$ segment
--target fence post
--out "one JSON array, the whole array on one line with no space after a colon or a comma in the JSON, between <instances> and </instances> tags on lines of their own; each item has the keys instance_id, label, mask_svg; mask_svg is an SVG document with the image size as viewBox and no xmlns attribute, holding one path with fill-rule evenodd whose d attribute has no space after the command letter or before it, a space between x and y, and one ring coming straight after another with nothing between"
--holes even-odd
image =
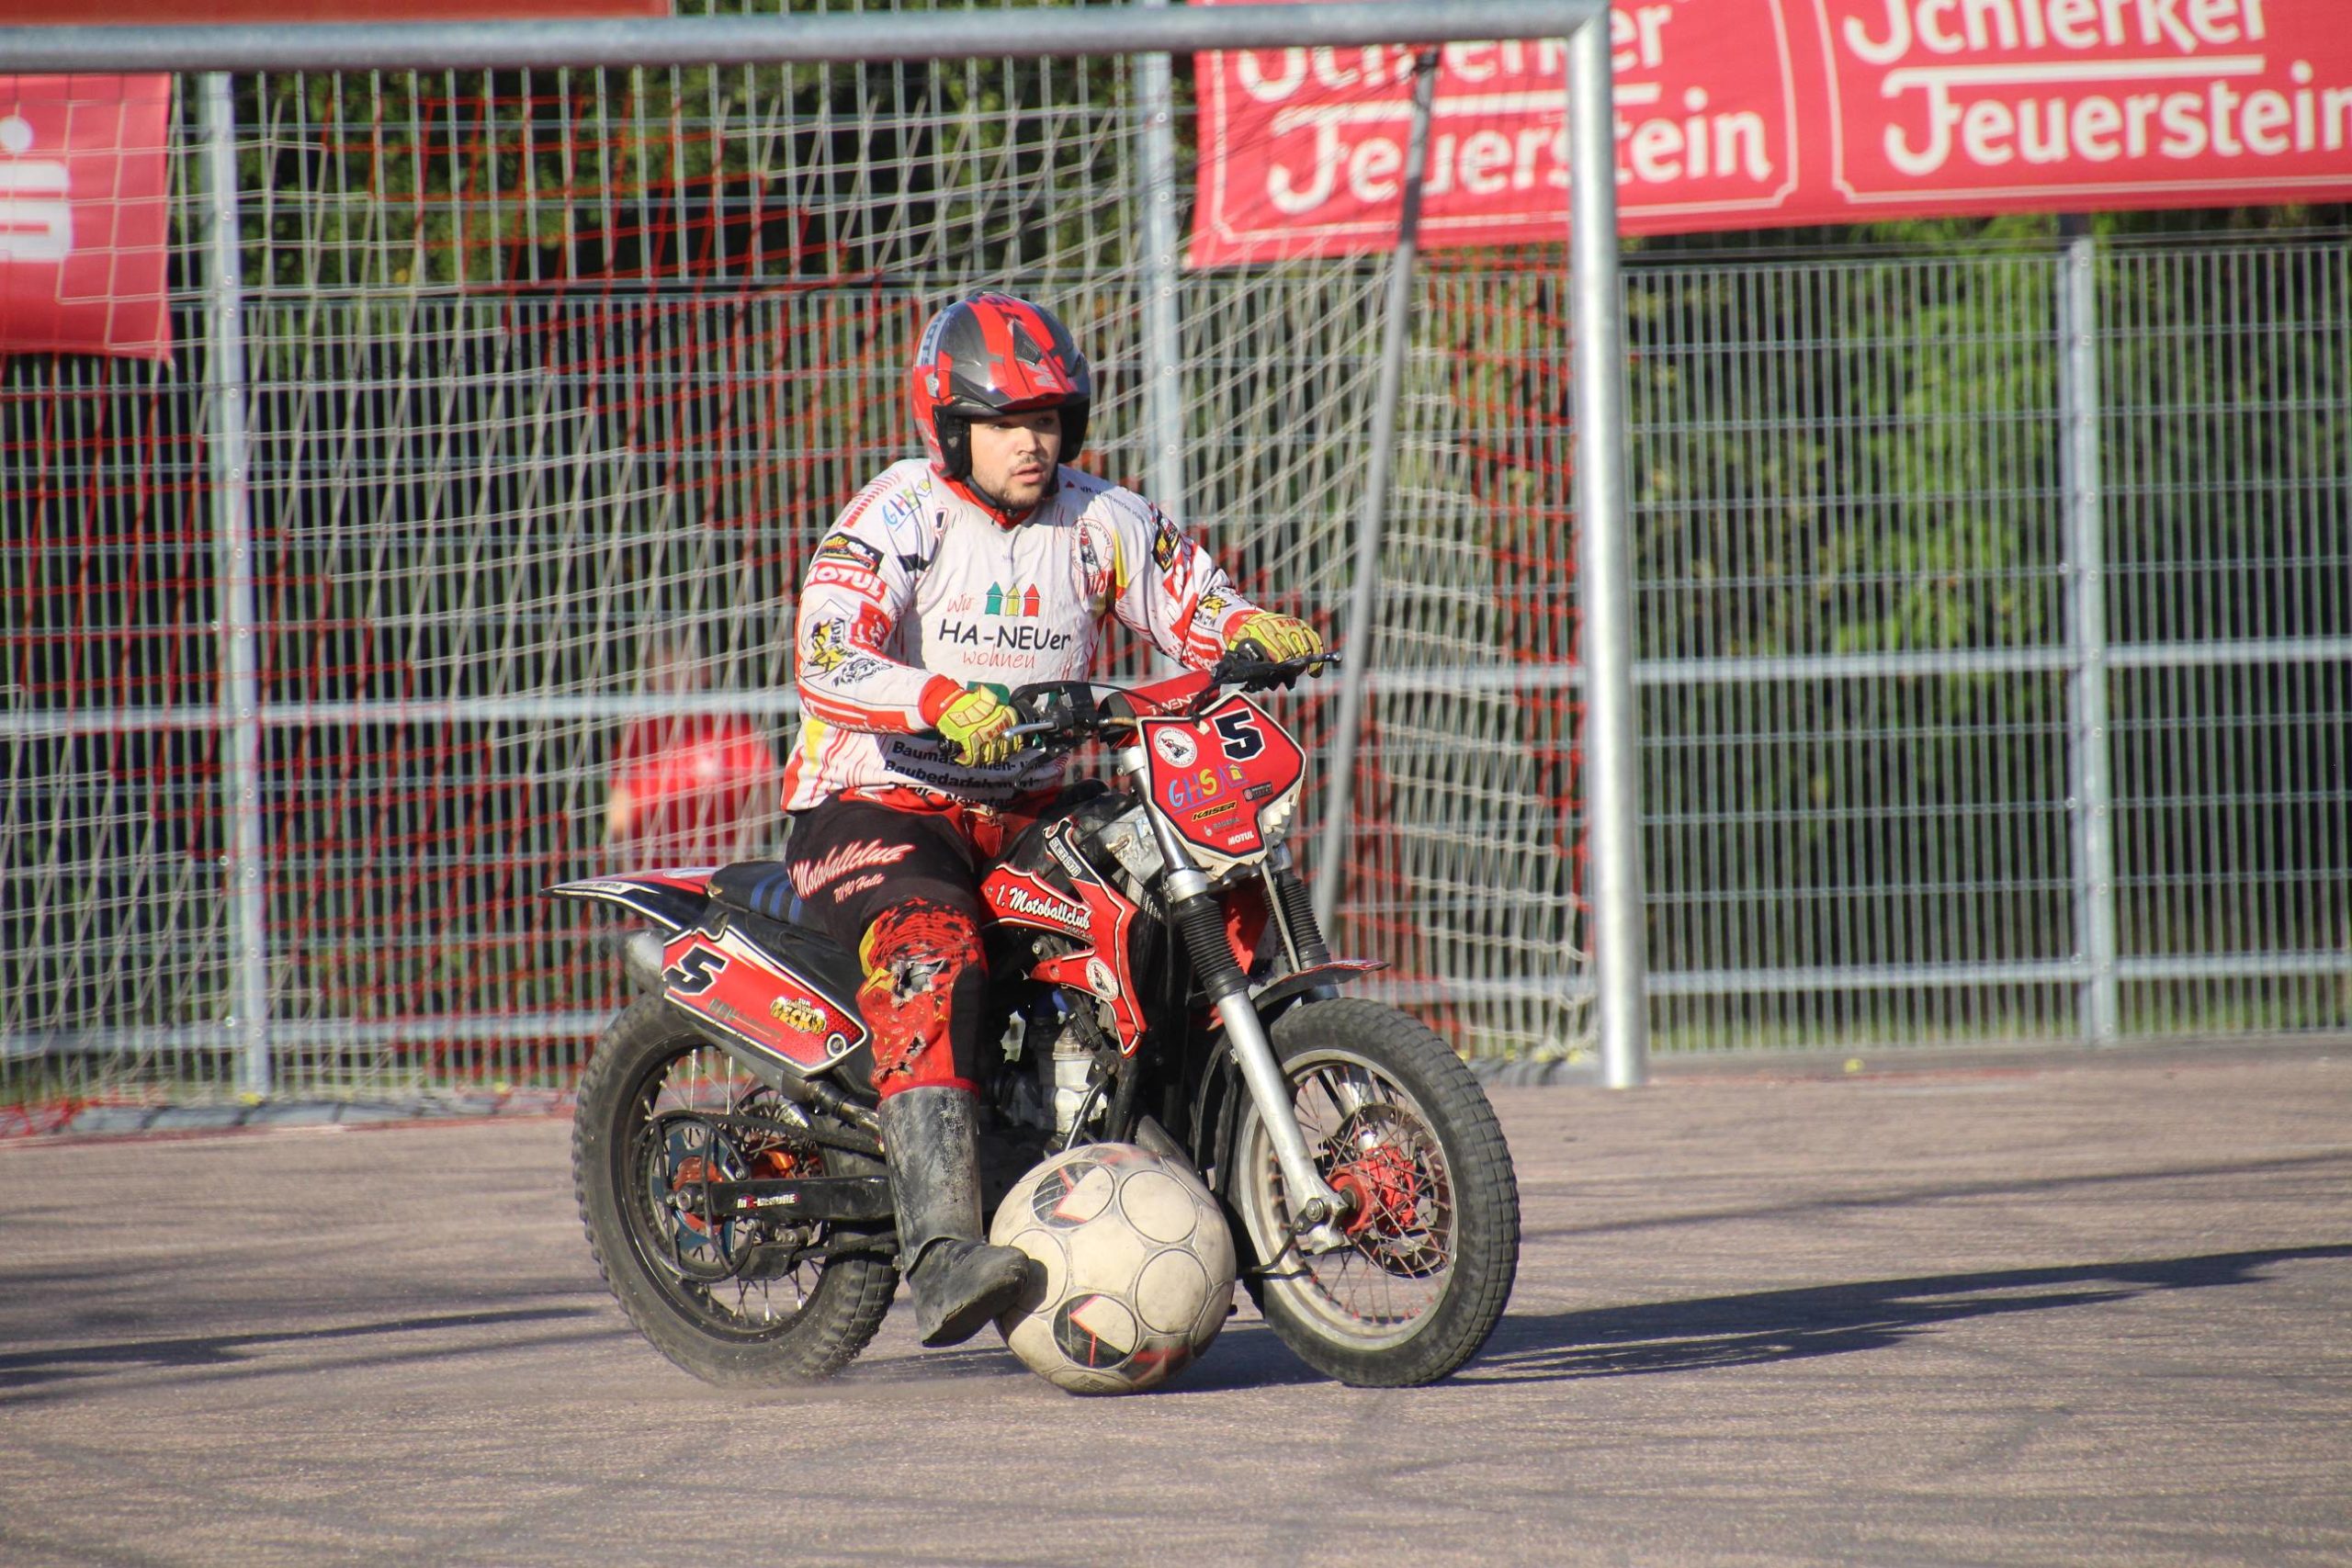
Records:
<instances>
[{"instance_id":1,"label":"fence post","mask_svg":"<svg viewBox=\"0 0 2352 1568\"><path fill-rule=\"evenodd\" d=\"M1609 32L1598 22L1586 22L1568 39L1575 411L1573 448L1585 707L1586 842L1589 847L1590 949L1598 1035L1606 1086L1630 1089L1646 1078L1648 1026L1638 716L1633 677L1632 545L1628 497L1628 438L1617 209L1613 88Z\"/></svg>"},{"instance_id":2,"label":"fence post","mask_svg":"<svg viewBox=\"0 0 2352 1568\"><path fill-rule=\"evenodd\" d=\"M1404 362L1409 343L1418 243L1429 130L1440 57L1433 49L1417 55L1396 244L1389 275L1382 353L1377 374L1364 503L1354 543L1351 590L1337 643L1344 650L1314 894L1317 927L1329 933L1346 878L1348 837L1352 816L1352 778L1361 739L1364 694L1374 657L1375 611Z\"/></svg>"},{"instance_id":3,"label":"fence post","mask_svg":"<svg viewBox=\"0 0 2352 1568\"><path fill-rule=\"evenodd\" d=\"M2065 499L2066 631L2072 659L2068 761L2076 960L2087 969L2078 989L2078 1025L2093 1043L2112 1043L2119 1031L2108 640L2102 505L2097 243L2083 218L2070 214L2061 218L2061 232L2068 237L2059 293L2061 452Z\"/></svg>"},{"instance_id":4,"label":"fence post","mask_svg":"<svg viewBox=\"0 0 2352 1568\"><path fill-rule=\"evenodd\" d=\"M1146 482L1154 502L1181 526L1185 521L1184 422L1181 324L1179 310L1173 100L1170 55L1156 51L1142 55L1136 66L1143 115L1141 160L1144 243L1143 347L1146 370L1145 397L1149 446L1145 463ZM1147 7L1165 7L1170 0L1141 0Z\"/></svg>"},{"instance_id":5,"label":"fence post","mask_svg":"<svg viewBox=\"0 0 2352 1568\"><path fill-rule=\"evenodd\" d=\"M240 1057L239 1088L250 1095L267 1095L273 1089L266 926L266 883L260 796L261 725L249 488L249 457L234 115L229 75L209 72L201 81L201 129L205 145L210 400L209 455L218 602L226 886L234 1003L226 1023Z\"/></svg>"}]
</instances>

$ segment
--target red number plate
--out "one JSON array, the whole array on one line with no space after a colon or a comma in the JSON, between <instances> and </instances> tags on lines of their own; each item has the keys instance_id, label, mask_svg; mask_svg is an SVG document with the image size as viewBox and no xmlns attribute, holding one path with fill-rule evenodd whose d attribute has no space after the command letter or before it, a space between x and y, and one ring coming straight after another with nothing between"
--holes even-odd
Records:
<instances>
[{"instance_id":1,"label":"red number plate","mask_svg":"<svg viewBox=\"0 0 2352 1568\"><path fill-rule=\"evenodd\" d=\"M1148 788L1152 807L1167 818L1184 840L1216 858L1238 861L1264 851L1260 815L1271 807L1285 805L1295 794L1303 773L1304 756L1296 743L1271 716L1244 698L1234 694L1198 718L1148 718L1140 722L1149 760Z\"/></svg>"}]
</instances>

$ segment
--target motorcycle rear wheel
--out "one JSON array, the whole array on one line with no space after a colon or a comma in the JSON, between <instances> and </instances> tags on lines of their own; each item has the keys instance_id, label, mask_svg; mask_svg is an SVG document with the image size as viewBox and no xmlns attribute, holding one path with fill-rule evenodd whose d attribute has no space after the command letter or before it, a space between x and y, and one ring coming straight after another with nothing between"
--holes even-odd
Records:
<instances>
[{"instance_id":1,"label":"motorcycle rear wheel","mask_svg":"<svg viewBox=\"0 0 2352 1568\"><path fill-rule=\"evenodd\" d=\"M1337 998L1299 1007L1278 1019L1271 1035L1306 1143L1325 1181L1358 1199L1346 1249L1309 1257L1292 1245L1292 1213L1270 1136L1253 1104L1243 1103L1227 1194L1239 1220L1246 1283L1278 1338L1317 1371L1354 1386L1413 1386L1448 1376L1479 1349L1498 1322L1515 1278L1519 1242L1518 1194L1510 1156L1493 1112L1467 1066L1430 1030L1404 1013L1359 998Z\"/></svg>"},{"instance_id":2,"label":"motorcycle rear wheel","mask_svg":"<svg viewBox=\"0 0 2352 1568\"><path fill-rule=\"evenodd\" d=\"M725 1271L756 1240L755 1233L698 1218L678 1196L700 1173L681 1168L700 1160L729 1175L744 1174L729 1168L763 1158L785 1162L796 1174L880 1174L882 1162L811 1144L753 1145L703 1116L779 1113L784 1102L658 998L646 998L626 1010L603 1037L581 1081L572 1138L575 1194L593 1255L610 1290L634 1325L662 1355L694 1376L721 1387L769 1387L820 1380L841 1371L871 1341L888 1310L899 1276L885 1257L861 1254L805 1261L768 1278L750 1279Z\"/></svg>"}]
</instances>

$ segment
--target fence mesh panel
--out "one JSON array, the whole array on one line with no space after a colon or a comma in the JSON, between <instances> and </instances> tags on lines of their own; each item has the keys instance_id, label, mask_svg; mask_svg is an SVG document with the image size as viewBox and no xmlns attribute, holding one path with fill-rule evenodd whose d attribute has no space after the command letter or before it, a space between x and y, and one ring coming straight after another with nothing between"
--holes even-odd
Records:
<instances>
[{"instance_id":1,"label":"fence mesh panel","mask_svg":"<svg viewBox=\"0 0 2352 1568\"><path fill-rule=\"evenodd\" d=\"M636 857L612 785L646 734L717 736L771 758L792 740L788 627L805 550L868 473L910 449L899 370L929 310L981 286L1049 299L1089 345L1103 384L1090 465L1131 484L1148 473L1141 106L1128 61L246 76L232 83L245 298L266 993L280 1093L566 1079L620 988L592 918L544 904L538 887ZM2049 1037L2081 1032L2086 987L2074 673L2062 253L2030 246L1939 254L1634 254L1627 280L1654 1022L1668 1049ZM2352 264L2329 238L2103 248L2098 287L2113 836L2121 1022L2134 1035L2352 1024L2352 813L2345 794ZM238 940L230 926L220 563L196 92L184 79L175 146L173 363L19 357L0 367L6 782L0 784L0 1103L233 1088ZM1566 302L1559 252L1425 257L1400 416L1372 689L1339 945L1394 959L1386 987L1476 1055L1576 1051L1586 1033ZM1183 512L1250 591L1331 625L1345 597L1372 412L1385 258L1181 276ZM733 853L777 848L771 796L681 829ZM1327 759L1326 692L1308 689L1288 713ZM1180 186L1193 131L1178 95Z\"/></svg>"}]
</instances>

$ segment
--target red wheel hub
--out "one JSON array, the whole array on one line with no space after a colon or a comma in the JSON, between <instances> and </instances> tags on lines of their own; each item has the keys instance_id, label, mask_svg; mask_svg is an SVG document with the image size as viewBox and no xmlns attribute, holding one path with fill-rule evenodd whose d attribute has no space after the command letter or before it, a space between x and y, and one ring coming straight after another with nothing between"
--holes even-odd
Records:
<instances>
[{"instance_id":1,"label":"red wheel hub","mask_svg":"<svg viewBox=\"0 0 2352 1568\"><path fill-rule=\"evenodd\" d=\"M1382 1144L1335 1171L1329 1185L1351 1202L1351 1210L1343 1229L1353 1237L1376 1227L1387 1235L1400 1234L1415 1225L1420 1194L1420 1179L1411 1159L1392 1145Z\"/></svg>"}]
</instances>

